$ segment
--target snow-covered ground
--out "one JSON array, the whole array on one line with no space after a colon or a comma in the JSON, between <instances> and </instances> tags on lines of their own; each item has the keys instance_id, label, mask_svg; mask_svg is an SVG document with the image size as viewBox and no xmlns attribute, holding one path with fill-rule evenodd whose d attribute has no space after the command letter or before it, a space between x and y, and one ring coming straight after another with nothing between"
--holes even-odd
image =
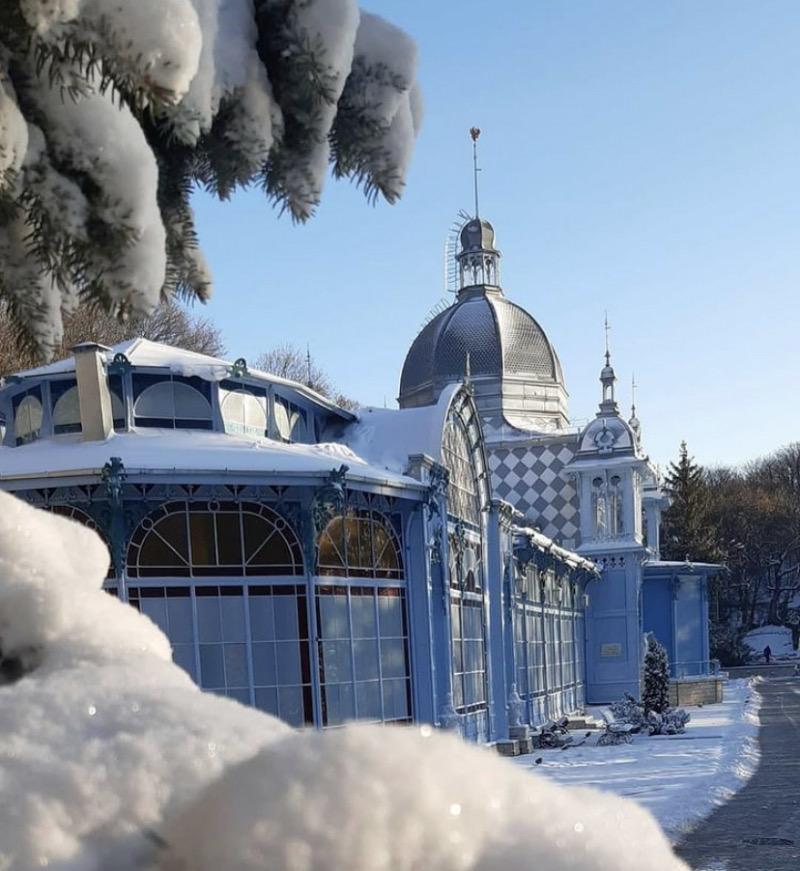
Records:
<instances>
[{"instance_id":1,"label":"snow-covered ground","mask_svg":"<svg viewBox=\"0 0 800 871\"><path fill-rule=\"evenodd\" d=\"M762 658L765 647L770 646L773 659L795 658L800 656L800 651L795 650L793 646L791 629L785 626L767 625L752 630L745 635L744 641L757 657Z\"/></svg>"},{"instance_id":2,"label":"snow-covered ground","mask_svg":"<svg viewBox=\"0 0 800 871\"><path fill-rule=\"evenodd\" d=\"M754 772L758 763L758 711L760 700L755 679L743 679L726 682L723 704L688 708L692 718L684 735L672 736L635 736L632 744L603 747L595 746L596 735L581 747L571 750L549 750L515 758L516 765L531 768L561 784L588 786L635 800L653 814L673 842L739 789ZM540 756L544 759L538 766L533 761Z\"/></svg>"}]
</instances>

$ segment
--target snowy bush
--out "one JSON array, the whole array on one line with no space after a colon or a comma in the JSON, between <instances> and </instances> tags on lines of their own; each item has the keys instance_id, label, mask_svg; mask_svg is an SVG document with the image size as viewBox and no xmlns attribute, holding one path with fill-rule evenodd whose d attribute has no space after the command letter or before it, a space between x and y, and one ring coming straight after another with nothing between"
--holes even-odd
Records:
<instances>
[{"instance_id":1,"label":"snowy bush","mask_svg":"<svg viewBox=\"0 0 800 871\"><path fill-rule=\"evenodd\" d=\"M644 659L643 670L643 685L642 702L645 712L652 712L661 713L669 707L669 687L670 681L668 659L666 650L653 635L649 633L647 641L647 651Z\"/></svg>"},{"instance_id":2,"label":"snowy bush","mask_svg":"<svg viewBox=\"0 0 800 871\"><path fill-rule=\"evenodd\" d=\"M650 735L672 735L684 732L686 725L690 719L690 715L683 709L668 709L661 713L650 711L647 716L648 731Z\"/></svg>"},{"instance_id":3,"label":"snowy bush","mask_svg":"<svg viewBox=\"0 0 800 871\"><path fill-rule=\"evenodd\" d=\"M200 692L171 660L167 639L147 618L100 590L109 560L97 534L61 517L36 510L0 492L0 660L15 663L0 692L0 870L19 871L45 866L80 871L148 869L152 871L258 871L428 869L451 871L542 868L546 871L677 871L683 869L651 815L632 802L588 790L561 787L452 736L423 728L352 727L327 733L293 732L275 719L227 699Z\"/></svg>"},{"instance_id":4,"label":"snowy bush","mask_svg":"<svg viewBox=\"0 0 800 871\"><path fill-rule=\"evenodd\" d=\"M623 699L613 703L610 707L611 713L615 722L620 723L628 724L633 727L633 731L638 732L646 725L647 721L644 709L632 695L625 693Z\"/></svg>"},{"instance_id":5,"label":"snowy bush","mask_svg":"<svg viewBox=\"0 0 800 871\"><path fill-rule=\"evenodd\" d=\"M190 195L197 184L225 199L242 185L258 184L270 199L299 221L309 218L320 200L329 165L336 176L354 179L371 198L380 194L391 203L400 196L422 113L416 78L416 47L406 34L374 15L359 12L356 0L5 0L0 6L0 291L20 326L42 353L52 349L60 339L62 311L73 308L79 291L110 311L145 315L175 289L205 299L210 291L210 275L197 245Z\"/></svg>"}]
</instances>

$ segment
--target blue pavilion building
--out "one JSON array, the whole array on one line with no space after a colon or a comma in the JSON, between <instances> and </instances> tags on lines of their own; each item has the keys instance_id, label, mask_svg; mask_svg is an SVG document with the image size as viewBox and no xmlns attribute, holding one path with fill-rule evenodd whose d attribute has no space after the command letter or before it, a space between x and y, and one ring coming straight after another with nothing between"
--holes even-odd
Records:
<instances>
[{"instance_id":1,"label":"blue pavilion building","mask_svg":"<svg viewBox=\"0 0 800 871\"><path fill-rule=\"evenodd\" d=\"M499 284L499 255L489 223L473 219L463 227L458 262L462 284L455 302L422 330L409 351L401 378L400 409L343 410L303 385L250 369L243 359L232 363L137 339L111 348L79 344L68 359L7 378L0 389L0 486L47 510L65 514L96 529L108 544L112 560L105 588L154 620L170 638L175 660L203 687L277 715L295 726L331 727L354 718L383 722L425 722L458 730L470 740L487 741L508 737L509 724L537 723L639 690L643 632L652 631L667 645L675 674L708 672L706 578L715 567L658 562L658 517L664 503L655 469L643 453L638 420L623 421L614 396L615 375L608 356L602 373L603 397L597 417L583 430L570 429L562 368L554 349L534 318L506 298Z\"/></svg>"}]
</instances>

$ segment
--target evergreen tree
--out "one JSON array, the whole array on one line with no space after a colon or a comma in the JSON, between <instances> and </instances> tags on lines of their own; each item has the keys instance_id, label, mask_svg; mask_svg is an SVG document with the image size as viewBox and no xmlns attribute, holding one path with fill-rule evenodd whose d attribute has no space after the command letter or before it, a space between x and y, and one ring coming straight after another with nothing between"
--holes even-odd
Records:
<instances>
[{"instance_id":1,"label":"evergreen tree","mask_svg":"<svg viewBox=\"0 0 800 871\"><path fill-rule=\"evenodd\" d=\"M689 454L686 442L681 442L679 461L670 464L664 486L671 499L671 504L662 517L662 552L665 559L682 560L687 558L697 561L714 561L717 550L714 544L714 532L710 523L708 491L703 470Z\"/></svg>"},{"instance_id":2,"label":"evergreen tree","mask_svg":"<svg viewBox=\"0 0 800 871\"><path fill-rule=\"evenodd\" d=\"M665 649L651 633L648 637L648 646L644 661L643 688L642 703L646 714L653 712L660 714L666 711L669 706L669 673L667 653Z\"/></svg>"},{"instance_id":3,"label":"evergreen tree","mask_svg":"<svg viewBox=\"0 0 800 871\"><path fill-rule=\"evenodd\" d=\"M190 196L198 185L225 199L241 186L258 184L269 199L301 222L311 217L331 163L335 176L352 178L372 198L380 194L391 203L399 197L421 114L414 43L403 33L378 17L358 10L357 0L44 0L4 0L0 6L0 294L24 339L42 355L52 354L62 341L62 316L84 298L119 317L144 317L173 293L205 300L212 280L198 247Z\"/></svg>"}]
</instances>

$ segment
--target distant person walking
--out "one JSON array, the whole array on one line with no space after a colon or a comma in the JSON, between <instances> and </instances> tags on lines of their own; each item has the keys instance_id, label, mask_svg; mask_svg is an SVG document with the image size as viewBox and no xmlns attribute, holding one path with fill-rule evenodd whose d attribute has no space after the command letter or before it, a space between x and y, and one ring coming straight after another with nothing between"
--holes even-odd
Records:
<instances>
[{"instance_id":1,"label":"distant person walking","mask_svg":"<svg viewBox=\"0 0 800 871\"><path fill-rule=\"evenodd\" d=\"M770 664L771 657L772 653L771 649L769 645L767 645L764 649L764 655L766 663L766 664Z\"/></svg>"}]
</instances>

